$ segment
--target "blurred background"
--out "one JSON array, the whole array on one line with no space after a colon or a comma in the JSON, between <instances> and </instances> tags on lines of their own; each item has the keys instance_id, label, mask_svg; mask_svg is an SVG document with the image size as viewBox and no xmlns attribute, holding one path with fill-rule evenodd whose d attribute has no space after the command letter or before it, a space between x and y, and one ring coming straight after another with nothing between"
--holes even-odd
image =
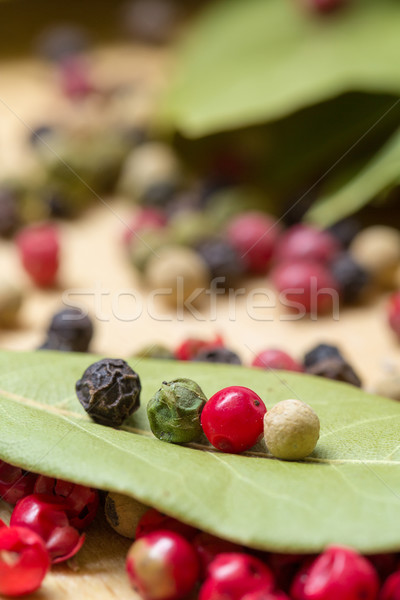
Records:
<instances>
[{"instance_id":1,"label":"blurred background","mask_svg":"<svg viewBox=\"0 0 400 600\"><path fill-rule=\"evenodd\" d=\"M398 368L397 327L386 306L400 284L400 4L394 0L213 0L207 1L147 0L52 3L42 0L0 0L0 347L7 349L46 349L81 351L128 357L136 355L175 357L179 346L188 339L204 340L215 351L206 360L251 364L263 348L282 348L299 358L321 340L341 345L369 383ZM366 355L366 330L375 347Z\"/></svg>"}]
</instances>

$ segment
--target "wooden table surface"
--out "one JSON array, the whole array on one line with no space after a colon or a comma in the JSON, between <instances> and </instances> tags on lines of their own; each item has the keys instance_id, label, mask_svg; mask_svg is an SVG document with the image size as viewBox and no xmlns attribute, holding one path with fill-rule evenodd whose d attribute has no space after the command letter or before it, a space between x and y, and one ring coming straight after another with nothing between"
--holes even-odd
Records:
<instances>
[{"instance_id":1,"label":"wooden table surface","mask_svg":"<svg viewBox=\"0 0 400 600\"><path fill-rule=\"evenodd\" d=\"M189 313L180 318L160 302L151 313L146 302L146 287L129 264L120 240L126 222L134 209L122 198L104 198L105 203L97 202L79 221L60 223L63 246L59 288L46 291L38 291L28 282L20 268L12 242L0 242L0 270L23 284L26 294L18 330L0 332L0 348L32 350L42 342L44 330L53 312L62 307L63 293L88 308L90 313L98 316L92 348L98 354L128 357L141 347L150 343L161 342L174 346L187 335L211 336L221 332L230 348L236 350L248 364L255 352L268 347L280 347L299 357L316 343L325 342L339 345L361 376L367 389L391 371L400 369L399 347L385 321L385 295L372 297L362 306L340 310L338 321L329 316L292 322L284 319L280 310L267 307L265 296L254 293L250 304L248 295L239 296L234 304L219 296L215 312L210 305L204 304L201 319ZM32 167L26 144L29 127L66 118L97 118L98 106L82 106L80 117L54 92L53 74L49 68L32 60L0 63L0 175L17 176ZM68 564L55 567L47 577L41 590L31 597L40 600L133 598L124 573L124 561L130 542L115 534L100 516L87 533L87 541L78 556ZM146 119L154 101L165 82L168 71L169 57L157 50L120 46L96 51L93 60L98 76L108 83L121 83L126 78L141 82L136 103L132 108L136 120ZM263 277L246 282L247 291L271 287ZM3 504L2 513L7 516L8 508ZM102 301L96 307L95 298ZM116 60L121 68L115 69Z\"/></svg>"}]
</instances>

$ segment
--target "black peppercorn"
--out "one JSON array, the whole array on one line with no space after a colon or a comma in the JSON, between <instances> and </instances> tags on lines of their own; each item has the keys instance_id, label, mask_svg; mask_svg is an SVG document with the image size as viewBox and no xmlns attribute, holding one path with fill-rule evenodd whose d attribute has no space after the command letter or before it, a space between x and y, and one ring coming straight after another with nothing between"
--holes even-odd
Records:
<instances>
[{"instance_id":1,"label":"black peppercorn","mask_svg":"<svg viewBox=\"0 0 400 600\"><path fill-rule=\"evenodd\" d=\"M216 347L214 348L206 349L198 353L193 360L197 362L205 362L220 363L241 365L242 363L240 357L234 352L224 347Z\"/></svg>"},{"instance_id":2,"label":"black peppercorn","mask_svg":"<svg viewBox=\"0 0 400 600\"><path fill-rule=\"evenodd\" d=\"M76 382L76 391L79 401L92 419L98 423L108 426L118 427L132 414L139 408L141 387L140 378L123 359L112 359L106 358L90 365L83 374L81 379Z\"/></svg>"},{"instance_id":3,"label":"black peppercorn","mask_svg":"<svg viewBox=\"0 0 400 600\"><path fill-rule=\"evenodd\" d=\"M93 335L93 325L90 317L78 308L67 308L55 314L52 319L47 332L47 339L39 349L79 352L87 352L91 340Z\"/></svg>"},{"instance_id":4,"label":"black peppercorn","mask_svg":"<svg viewBox=\"0 0 400 600\"><path fill-rule=\"evenodd\" d=\"M223 277L225 286L242 275L245 270L244 264L242 259L234 247L226 240L214 238L210 238L200 242L195 248L207 265L210 271L212 279Z\"/></svg>"},{"instance_id":5,"label":"black peppercorn","mask_svg":"<svg viewBox=\"0 0 400 600\"><path fill-rule=\"evenodd\" d=\"M371 277L364 267L360 266L348 253L343 253L332 263L331 268L332 273L339 286L341 296L344 302L348 303L355 302L359 299L370 283Z\"/></svg>"},{"instance_id":6,"label":"black peppercorn","mask_svg":"<svg viewBox=\"0 0 400 600\"><path fill-rule=\"evenodd\" d=\"M320 344L304 355L304 365L306 368L310 367L319 362L332 358L344 360L342 355L338 348L334 346L326 344Z\"/></svg>"},{"instance_id":7,"label":"black peppercorn","mask_svg":"<svg viewBox=\"0 0 400 600\"><path fill-rule=\"evenodd\" d=\"M321 360L305 370L309 374L320 376L334 380L348 383L361 388L361 380L350 365L345 360L338 358L327 358L329 359Z\"/></svg>"},{"instance_id":8,"label":"black peppercorn","mask_svg":"<svg viewBox=\"0 0 400 600\"><path fill-rule=\"evenodd\" d=\"M304 360L304 365L306 373L325 377L334 380L346 382L361 388L361 380L350 365L345 359L337 347L325 344L320 344L305 355Z\"/></svg>"}]
</instances>

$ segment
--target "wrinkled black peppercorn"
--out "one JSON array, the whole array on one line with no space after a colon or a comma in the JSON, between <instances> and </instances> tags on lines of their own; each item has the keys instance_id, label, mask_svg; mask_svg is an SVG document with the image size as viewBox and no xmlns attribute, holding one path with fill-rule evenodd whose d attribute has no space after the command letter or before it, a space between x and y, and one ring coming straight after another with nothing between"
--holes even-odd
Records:
<instances>
[{"instance_id":1,"label":"wrinkled black peppercorn","mask_svg":"<svg viewBox=\"0 0 400 600\"><path fill-rule=\"evenodd\" d=\"M337 347L325 344L320 344L305 355L304 360L304 366L307 373L324 377L335 380L349 383L361 388L361 380L347 361L346 361Z\"/></svg>"},{"instance_id":2,"label":"wrinkled black peppercorn","mask_svg":"<svg viewBox=\"0 0 400 600\"><path fill-rule=\"evenodd\" d=\"M214 347L216 348L206 349L198 353L193 360L197 362L208 362L217 363L234 364L238 365L242 364L240 357L234 352L224 347Z\"/></svg>"},{"instance_id":3,"label":"wrinkled black peppercorn","mask_svg":"<svg viewBox=\"0 0 400 600\"><path fill-rule=\"evenodd\" d=\"M211 274L212 279L217 278L224 278L224 282L220 284L222 286L230 283L243 274L245 269L243 261L234 247L228 242L222 239L210 238L201 242L197 245L196 249L207 265Z\"/></svg>"},{"instance_id":4,"label":"wrinkled black peppercorn","mask_svg":"<svg viewBox=\"0 0 400 600\"><path fill-rule=\"evenodd\" d=\"M303 363L306 368L310 367L319 362L332 358L344 360L342 355L338 348L334 346L326 344L320 344L305 354Z\"/></svg>"},{"instance_id":5,"label":"wrinkled black peppercorn","mask_svg":"<svg viewBox=\"0 0 400 600\"><path fill-rule=\"evenodd\" d=\"M318 362L305 370L309 374L320 376L334 380L348 383L361 388L361 381L351 366L345 361L339 358L329 358Z\"/></svg>"},{"instance_id":6,"label":"wrinkled black peppercorn","mask_svg":"<svg viewBox=\"0 0 400 600\"><path fill-rule=\"evenodd\" d=\"M360 265L347 253L342 253L331 265L332 274L339 285L341 296L344 302L349 303L356 302L366 289L371 280L369 273Z\"/></svg>"},{"instance_id":7,"label":"wrinkled black peppercorn","mask_svg":"<svg viewBox=\"0 0 400 600\"><path fill-rule=\"evenodd\" d=\"M39 349L75 352L87 352L91 340L93 335L93 325L89 316L77 308L67 308L55 314L52 319L47 332L47 339Z\"/></svg>"},{"instance_id":8,"label":"wrinkled black peppercorn","mask_svg":"<svg viewBox=\"0 0 400 600\"><path fill-rule=\"evenodd\" d=\"M100 424L113 427L118 427L132 414L139 408L141 387L140 378L123 359L112 359L106 358L90 365L83 374L81 379L76 382L76 391L79 401L92 419Z\"/></svg>"}]
</instances>

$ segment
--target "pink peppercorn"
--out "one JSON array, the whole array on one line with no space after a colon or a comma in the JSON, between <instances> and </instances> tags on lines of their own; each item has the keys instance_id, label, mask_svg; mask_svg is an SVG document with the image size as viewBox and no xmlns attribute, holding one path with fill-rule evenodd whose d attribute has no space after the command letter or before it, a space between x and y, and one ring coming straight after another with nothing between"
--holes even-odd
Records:
<instances>
[{"instance_id":1,"label":"pink peppercorn","mask_svg":"<svg viewBox=\"0 0 400 600\"><path fill-rule=\"evenodd\" d=\"M19 467L15 467L3 461L0 461L0 496L4 501L14 505L22 498L32 493L37 476L35 474L23 472Z\"/></svg>"},{"instance_id":2,"label":"pink peppercorn","mask_svg":"<svg viewBox=\"0 0 400 600\"><path fill-rule=\"evenodd\" d=\"M235 543L227 541L212 535L205 532L199 532L194 538L192 542L200 561L200 575L202 580L207 576L209 564L221 553L238 553L243 551L243 547Z\"/></svg>"},{"instance_id":3,"label":"pink peppercorn","mask_svg":"<svg viewBox=\"0 0 400 600\"><path fill-rule=\"evenodd\" d=\"M206 437L213 446L224 452L239 453L249 449L257 442L263 432L263 419L267 409L260 397L252 390L246 387L238 386L231 386L221 390L212 396L206 404L201 414L201 424Z\"/></svg>"},{"instance_id":4,"label":"pink peppercorn","mask_svg":"<svg viewBox=\"0 0 400 600\"><path fill-rule=\"evenodd\" d=\"M259 591L270 592L274 589L274 579L271 571L262 561L248 554L242 553L222 553L211 562L208 569L208 577L200 589L199 600L242 600L246 594Z\"/></svg>"},{"instance_id":5,"label":"pink peppercorn","mask_svg":"<svg viewBox=\"0 0 400 600\"><path fill-rule=\"evenodd\" d=\"M16 241L23 267L34 283L40 287L50 287L55 283L59 265L59 254L60 246L58 229L53 225L48 224L36 225L27 227L19 232Z\"/></svg>"},{"instance_id":6,"label":"pink peppercorn","mask_svg":"<svg viewBox=\"0 0 400 600\"><path fill-rule=\"evenodd\" d=\"M67 560L77 553L84 543L84 535L80 535L78 531L70 525L66 512L68 509L68 504L52 496L39 494L32 494L19 501L15 507L11 516L10 524L13 526L21 526L30 529L40 536L44 541L53 563L59 563Z\"/></svg>"},{"instance_id":7,"label":"pink peppercorn","mask_svg":"<svg viewBox=\"0 0 400 600\"><path fill-rule=\"evenodd\" d=\"M35 494L41 494L52 495L65 503L67 507L66 512L71 526L79 530L82 530L89 526L94 519L96 515L99 504L99 496L97 490L84 486L40 475L38 476L33 490Z\"/></svg>"},{"instance_id":8,"label":"pink peppercorn","mask_svg":"<svg viewBox=\"0 0 400 600\"><path fill-rule=\"evenodd\" d=\"M285 370L297 372L303 372L303 366L285 352L277 349L270 349L258 353L252 362L252 367L260 367L265 369L280 370Z\"/></svg>"},{"instance_id":9,"label":"pink peppercorn","mask_svg":"<svg viewBox=\"0 0 400 600\"><path fill-rule=\"evenodd\" d=\"M197 581L199 573L198 559L195 550L183 537L171 531L160 530L148 534L133 543L127 555L126 568L131 585L145 600L178 600L192 591Z\"/></svg>"},{"instance_id":10,"label":"pink peppercorn","mask_svg":"<svg viewBox=\"0 0 400 600\"><path fill-rule=\"evenodd\" d=\"M289 262L301 260L320 262L326 264L331 263L339 253L341 249L340 245L334 236L327 231L320 230L307 225L299 224L292 227L282 234L277 243L274 254L274 259L278 262Z\"/></svg>"},{"instance_id":11,"label":"pink peppercorn","mask_svg":"<svg viewBox=\"0 0 400 600\"><path fill-rule=\"evenodd\" d=\"M21 527L2 527L0 530L0 594L5 596L14 597L20 596L34 592L39 588L50 566L50 559L44 543L38 535L29 529Z\"/></svg>"},{"instance_id":12,"label":"pink peppercorn","mask_svg":"<svg viewBox=\"0 0 400 600\"><path fill-rule=\"evenodd\" d=\"M372 564L365 558L350 548L339 546L330 546L309 565L303 568L297 575L291 587L291 597L296 600L376 600L379 588L379 581L378 576Z\"/></svg>"},{"instance_id":13,"label":"pink peppercorn","mask_svg":"<svg viewBox=\"0 0 400 600\"><path fill-rule=\"evenodd\" d=\"M280 302L286 307L295 312L301 317L304 313L317 314L325 312L338 306L339 299L338 290L338 285L328 268L321 264L316 262L300 261L289 263L284 263L277 266L272 273L272 279L280 294Z\"/></svg>"},{"instance_id":14,"label":"pink peppercorn","mask_svg":"<svg viewBox=\"0 0 400 600\"><path fill-rule=\"evenodd\" d=\"M262 273L266 271L269 265L280 232L280 228L276 220L269 216L261 212L254 211L241 214L233 218L228 224L226 232L227 238L243 260L249 271L256 273Z\"/></svg>"},{"instance_id":15,"label":"pink peppercorn","mask_svg":"<svg viewBox=\"0 0 400 600\"><path fill-rule=\"evenodd\" d=\"M383 586L380 593L379 600L400 600L400 569L388 577Z\"/></svg>"}]
</instances>

